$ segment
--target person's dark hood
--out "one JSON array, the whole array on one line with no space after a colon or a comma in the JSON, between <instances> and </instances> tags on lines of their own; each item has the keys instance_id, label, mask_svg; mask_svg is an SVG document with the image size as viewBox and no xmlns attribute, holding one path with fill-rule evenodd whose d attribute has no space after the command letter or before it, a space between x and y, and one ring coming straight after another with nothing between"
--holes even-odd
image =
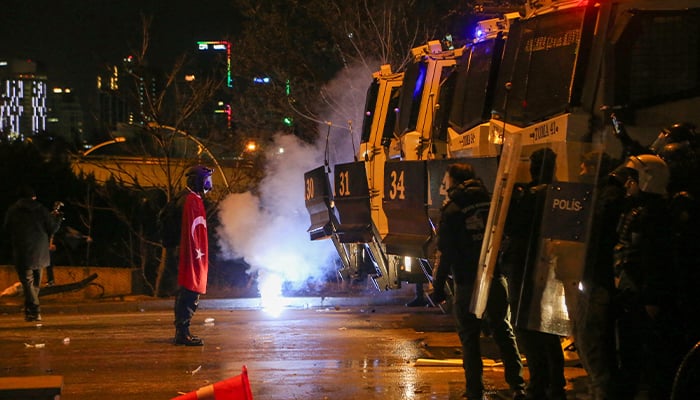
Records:
<instances>
[{"instance_id":1,"label":"person's dark hood","mask_svg":"<svg viewBox=\"0 0 700 400\"><path fill-rule=\"evenodd\" d=\"M478 202L489 201L489 195L487 190L480 178L473 178L448 189L448 197L450 201L461 207Z\"/></svg>"}]
</instances>

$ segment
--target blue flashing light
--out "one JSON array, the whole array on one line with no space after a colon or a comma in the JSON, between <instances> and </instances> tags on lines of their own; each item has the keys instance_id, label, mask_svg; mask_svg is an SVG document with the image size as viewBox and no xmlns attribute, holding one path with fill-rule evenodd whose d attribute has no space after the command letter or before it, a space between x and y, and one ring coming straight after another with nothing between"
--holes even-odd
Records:
<instances>
[{"instance_id":1,"label":"blue flashing light","mask_svg":"<svg viewBox=\"0 0 700 400\"><path fill-rule=\"evenodd\" d=\"M254 77L253 80L254 83L262 84L266 84L270 83L270 78L268 77Z\"/></svg>"},{"instance_id":2,"label":"blue flashing light","mask_svg":"<svg viewBox=\"0 0 700 400\"><path fill-rule=\"evenodd\" d=\"M416 80L416 84L413 91L413 99L417 99L418 97L422 92L425 79L427 72L427 66L423 63L422 62L419 66L419 72L418 76Z\"/></svg>"}]
</instances>

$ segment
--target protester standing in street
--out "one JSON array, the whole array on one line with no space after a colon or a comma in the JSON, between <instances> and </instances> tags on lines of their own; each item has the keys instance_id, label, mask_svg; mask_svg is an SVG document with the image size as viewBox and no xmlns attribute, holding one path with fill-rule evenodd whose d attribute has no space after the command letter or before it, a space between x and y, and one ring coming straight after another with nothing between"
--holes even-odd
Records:
<instances>
[{"instance_id":1,"label":"protester standing in street","mask_svg":"<svg viewBox=\"0 0 700 400\"><path fill-rule=\"evenodd\" d=\"M448 166L448 201L442 206L438 234L439 263L435 274L433 299L437 304L445 300L445 285L448 274L452 275L454 283L453 291L454 315L458 334L462 345L463 367L465 371L466 387L465 397L471 400L484 399L483 366L480 347L481 321L470 310L470 305L486 223L490 205L490 195L481 180L476 177L472 166L465 163L455 163ZM522 363L510 322L510 313L508 301L508 293L505 278L497 272L492 281L486 309L491 330L496 343L499 347L505 368L505 378L513 392L513 399L523 399L525 384L522 374Z\"/></svg>"},{"instance_id":2,"label":"protester standing in street","mask_svg":"<svg viewBox=\"0 0 700 400\"><path fill-rule=\"evenodd\" d=\"M43 269L50 264L50 245L49 238L59 229L62 219L59 212L52 213L43 205L37 201L34 190L27 186L20 188L19 198L7 211L4 223L4 230L10 235L14 263L25 296L25 320L29 322L41 321L39 291Z\"/></svg>"},{"instance_id":3,"label":"protester standing in street","mask_svg":"<svg viewBox=\"0 0 700 400\"><path fill-rule=\"evenodd\" d=\"M175 322L175 344L189 346L203 346L202 339L191 334L189 329L192 318L198 306L200 295L206 293L208 270L208 236L206 214L203 199L204 195L211 190L213 170L205 166L199 165L189 169L186 174L188 192L185 199L183 209L178 271L178 283L179 287L174 306Z\"/></svg>"}]
</instances>

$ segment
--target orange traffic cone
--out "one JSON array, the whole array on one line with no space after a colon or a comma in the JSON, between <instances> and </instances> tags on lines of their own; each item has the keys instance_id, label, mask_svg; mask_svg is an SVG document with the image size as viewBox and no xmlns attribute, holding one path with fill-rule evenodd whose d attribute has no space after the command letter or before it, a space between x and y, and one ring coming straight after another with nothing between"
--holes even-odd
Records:
<instances>
[{"instance_id":1,"label":"orange traffic cone","mask_svg":"<svg viewBox=\"0 0 700 400\"><path fill-rule=\"evenodd\" d=\"M248 377L246 366L243 366L241 374L231 378L209 385L200 388L195 391L176 397L170 400L253 400L253 398Z\"/></svg>"}]
</instances>

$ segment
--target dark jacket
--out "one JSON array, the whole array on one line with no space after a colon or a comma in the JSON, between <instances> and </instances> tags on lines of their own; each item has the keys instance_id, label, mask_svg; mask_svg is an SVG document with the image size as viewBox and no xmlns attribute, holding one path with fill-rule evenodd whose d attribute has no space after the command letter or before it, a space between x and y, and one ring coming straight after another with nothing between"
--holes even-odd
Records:
<instances>
[{"instance_id":1,"label":"dark jacket","mask_svg":"<svg viewBox=\"0 0 700 400\"><path fill-rule=\"evenodd\" d=\"M625 188L611 179L599 184L595 193L596 199L594 205L594 210L592 224L592 233L589 240L585 267L582 280L583 286L601 288L612 292L614 288L613 255L613 250L618 240L617 228L619 219L625 211Z\"/></svg>"},{"instance_id":2,"label":"dark jacket","mask_svg":"<svg viewBox=\"0 0 700 400\"><path fill-rule=\"evenodd\" d=\"M613 250L615 275L619 278L618 290L620 294L620 299L626 306L633 305L653 305L668 306L672 303L673 291L673 281L676 273L672 259L673 250L672 239L671 220L668 212L666 200L657 195L642 193L638 197L630 199L630 207L620 219L618 227L618 241Z\"/></svg>"},{"instance_id":3,"label":"dark jacket","mask_svg":"<svg viewBox=\"0 0 700 400\"><path fill-rule=\"evenodd\" d=\"M40 269L50 265L49 238L57 231L61 223L61 216L51 214L47 208L37 201L29 198L21 198L10 207L6 214L4 224L4 231L9 235L13 250L14 263L18 269Z\"/></svg>"},{"instance_id":4,"label":"dark jacket","mask_svg":"<svg viewBox=\"0 0 700 400\"><path fill-rule=\"evenodd\" d=\"M490 195L480 179L472 179L448 189L448 200L442 208L438 232L437 246L441 253L439 266L436 277L438 281L445 279L447 274L451 273L456 284L472 284L476 276L483 238L490 205Z\"/></svg>"}]
</instances>

